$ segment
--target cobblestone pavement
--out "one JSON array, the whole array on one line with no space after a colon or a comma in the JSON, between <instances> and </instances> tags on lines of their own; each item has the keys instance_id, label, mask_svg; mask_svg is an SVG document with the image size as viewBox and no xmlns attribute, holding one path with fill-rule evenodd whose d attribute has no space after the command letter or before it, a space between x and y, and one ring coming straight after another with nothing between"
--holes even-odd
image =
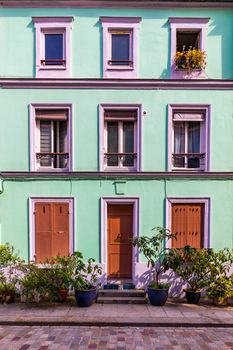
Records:
<instances>
[{"instance_id":1,"label":"cobblestone pavement","mask_svg":"<svg viewBox=\"0 0 233 350\"><path fill-rule=\"evenodd\" d=\"M206 350L210 349L229 350L233 349L233 328L165 328L133 328L101 327L70 327L66 326L60 327L54 327L45 326L41 327L29 326L2 326L0 329L0 349L3 350L53 350L98 349L109 349L124 350L133 349L142 350L146 349L165 350L196 350L201 349Z\"/></svg>"}]
</instances>

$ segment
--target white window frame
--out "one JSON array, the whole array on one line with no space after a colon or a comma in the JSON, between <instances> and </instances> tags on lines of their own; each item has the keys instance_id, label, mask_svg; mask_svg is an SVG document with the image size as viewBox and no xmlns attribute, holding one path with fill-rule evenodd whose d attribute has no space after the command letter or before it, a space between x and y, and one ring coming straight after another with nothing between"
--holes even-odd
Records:
<instances>
[{"instance_id":1,"label":"white window frame","mask_svg":"<svg viewBox=\"0 0 233 350\"><path fill-rule=\"evenodd\" d=\"M72 157L72 104L31 104L30 107L30 171L47 172L63 172L72 171L73 160ZM42 110L46 110L57 111L66 109L68 113L67 126L67 153L69 153L68 164L67 168L61 168L45 167L41 167L39 162L35 154L40 152L40 136L39 119L37 120L36 116L37 110Z\"/></svg>"},{"instance_id":2,"label":"white window frame","mask_svg":"<svg viewBox=\"0 0 233 350\"><path fill-rule=\"evenodd\" d=\"M72 27L73 17L32 17L34 24L35 28L36 40L36 77L40 78L44 78L55 77L64 78L71 77L71 31ZM45 34L63 34L63 58L66 62L62 65L44 65L41 61L45 60Z\"/></svg>"},{"instance_id":3,"label":"white window frame","mask_svg":"<svg viewBox=\"0 0 233 350\"><path fill-rule=\"evenodd\" d=\"M138 157L134 158L134 166L123 166L123 157L119 157L118 164L120 165L116 166L108 166L107 163L107 157L105 157L104 160L104 169L107 171L112 171L116 170L125 171L135 171L137 168L137 158ZM119 120L115 119L117 120L113 121L118 123L118 153L123 153L123 123L129 121L131 121L126 119L128 118L122 118ZM108 141L108 135L107 126L109 121L105 119L104 124L104 153L107 153ZM137 121L133 121L134 127L134 152L132 153L137 153Z\"/></svg>"}]
</instances>

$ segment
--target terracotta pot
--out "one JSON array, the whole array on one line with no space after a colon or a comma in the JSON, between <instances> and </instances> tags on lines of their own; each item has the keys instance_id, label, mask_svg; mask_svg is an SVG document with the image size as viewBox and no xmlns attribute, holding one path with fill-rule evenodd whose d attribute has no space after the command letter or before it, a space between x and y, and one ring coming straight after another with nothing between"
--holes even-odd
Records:
<instances>
[{"instance_id":1,"label":"terracotta pot","mask_svg":"<svg viewBox=\"0 0 233 350\"><path fill-rule=\"evenodd\" d=\"M224 298L213 298L213 304L217 306L224 306L228 305L228 299L226 298L222 299Z\"/></svg>"},{"instance_id":2,"label":"terracotta pot","mask_svg":"<svg viewBox=\"0 0 233 350\"><path fill-rule=\"evenodd\" d=\"M58 290L59 297L61 302L65 302L67 298L68 293L68 289L62 289Z\"/></svg>"}]
</instances>

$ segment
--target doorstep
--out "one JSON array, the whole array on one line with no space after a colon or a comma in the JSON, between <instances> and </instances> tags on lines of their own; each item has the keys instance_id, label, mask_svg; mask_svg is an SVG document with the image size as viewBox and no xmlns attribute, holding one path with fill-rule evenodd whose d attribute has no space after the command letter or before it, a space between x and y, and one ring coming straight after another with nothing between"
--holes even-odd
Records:
<instances>
[{"instance_id":1,"label":"doorstep","mask_svg":"<svg viewBox=\"0 0 233 350\"><path fill-rule=\"evenodd\" d=\"M94 304L88 308L77 307L74 298L70 297L66 303L50 303L28 304L16 302L12 304L0 306L0 325L24 325L31 326L35 325L80 326L104 326L151 327L233 327L233 306L223 307L216 307L205 301L201 301L200 305L194 305L186 304L184 300L180 300L168 299L167 303L162 307L155 307L145 304L139 305L127 304L123 305L119 304Z\"/></svg>"}]
</instances>

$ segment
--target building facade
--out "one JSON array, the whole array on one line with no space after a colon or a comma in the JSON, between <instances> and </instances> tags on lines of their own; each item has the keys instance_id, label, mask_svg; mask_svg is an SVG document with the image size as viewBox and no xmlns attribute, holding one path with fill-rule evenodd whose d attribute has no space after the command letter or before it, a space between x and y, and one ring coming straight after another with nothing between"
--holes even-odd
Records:
<instances>
[{"instance_id":1,"label":"building facade","mask_svg":"<svg viewBox=\"0 0 233 350\"><path fill-rule=\"evenodd\" d=\"M83 251L85 258L94 257L103 267L103 279L130 279L139 286L147 280L147 264L130 242L131 237L152 234L151 228L158 226L166 227L177 235L177 240L170 241L169 246L180 247L188 244L200 248L233 248L233 49L233 3L228 1L205 2L123 1L60 1L54 8L50 1L2 0L0 11L1 53L0 76L1 125L0 132L1 157L0 162L1 177L0 212L0 243L11 242L24 258L39 261L57 254L67 254L77 250ZM190 47L206 52L207 66L202 69L185 69L174 63L175 53Z\"/></svg>"}]
</instances>

